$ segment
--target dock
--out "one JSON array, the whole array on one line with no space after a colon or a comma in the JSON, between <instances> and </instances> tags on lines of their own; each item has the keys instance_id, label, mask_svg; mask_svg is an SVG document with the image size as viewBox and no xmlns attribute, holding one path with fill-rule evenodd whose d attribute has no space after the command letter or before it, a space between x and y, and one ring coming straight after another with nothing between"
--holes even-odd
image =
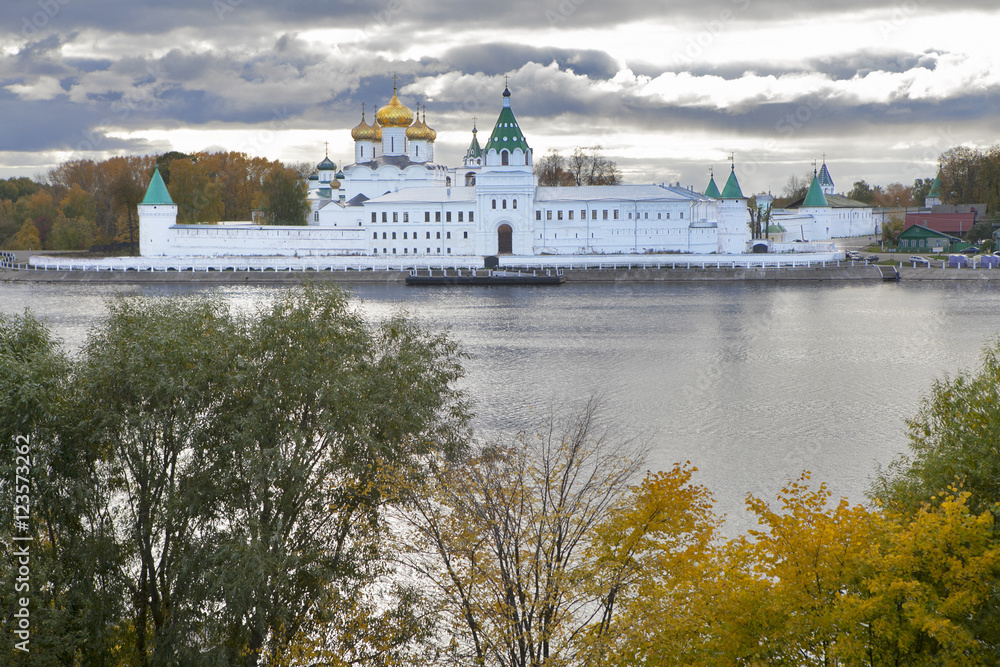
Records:
<instances>
[{"instance_id":1,"label":"dock","mask_svg":"<svg viewBox=\"0 0 1000 667\"><path fill-rule=\"evenodd\" d=\"M550 269L526 271L511 271L499 269L467 270L439 270L427 269L425 273L419 270L412 270L405 280L405 285L424 286L448 286L452 285L475 286L493 286L560 285L567 281L562 271Z\"/></svg>"}]
</instances>

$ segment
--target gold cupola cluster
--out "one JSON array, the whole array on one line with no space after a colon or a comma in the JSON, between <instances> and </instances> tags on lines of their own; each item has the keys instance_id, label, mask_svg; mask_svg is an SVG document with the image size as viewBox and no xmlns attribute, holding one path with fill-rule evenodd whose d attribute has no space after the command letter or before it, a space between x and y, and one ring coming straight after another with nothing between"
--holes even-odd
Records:
<instances>
[{"instance_id":1,"label":"gold cupola cluster","mask_svg":"<svg viewBox=\"0 0 1000 667\"><path fill-rule=\"evenodd\" d=\"M422 121L419 115L420 110L418 105L418 114L415 122L407 128L406 134L406 138L411 141L417 140L421 140L429 142L434 142L438 133L426 125L426 107L424 107Z\"/></svg>"},{"instance_id":2,"label":"gold cupola cluster","mask_svg":"<svg viewBox=\"0 0 1000 667\"><path fill-rule=\"evenodd\" d=\"M352 129L351 134L352 138L356 141L381 141L381 130L376 122L369 126L365 120L365 113L363 104L362 119L360 123Z\"/></svg>"},{"instance_id":3,"label":"gold cupola cluster","mask_svg":"<svg viewBox=\"0 0 1000 667\"><path fill-rule=\"evenodd\" d=\"M391 127L399 127L404 128L409 126L413 123L414 117L413 111L399 101L394 85L393 95L389 103L377 110L376 117L376 121L382 128Z\"/></svg>"}]
</instances>

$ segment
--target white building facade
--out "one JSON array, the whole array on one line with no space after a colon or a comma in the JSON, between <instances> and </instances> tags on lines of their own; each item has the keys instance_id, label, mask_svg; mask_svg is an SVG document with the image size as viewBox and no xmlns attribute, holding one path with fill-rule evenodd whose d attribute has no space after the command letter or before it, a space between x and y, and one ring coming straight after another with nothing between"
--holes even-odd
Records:
<instances>
[{"instance_id":1,"label":"white building facade","mask_svg":"<svg viewBox=\"0 0 1000 667\"><path fill-rule=\"evenodd\" d=\"M509 88L504 90L501 110L489 138L480 146L476 127L462 166L451 168L433 162L436 132L399 100L395 89L389 103L377 110L371 125L364 118L351 132L355 143L355 161L338 172L327 156L309 180L310 217L306 226L282 227L244 224L176 225L176 209L157 171L139 213L143 256L259 256L366 255L381 259L405 256L578 255L647 253L746 254L750 242L749 211L733 170L723 191L712 197L679 186L641 185L539 187L533 171L533 154L513 112Z\"/></svg>"}]
</instances>

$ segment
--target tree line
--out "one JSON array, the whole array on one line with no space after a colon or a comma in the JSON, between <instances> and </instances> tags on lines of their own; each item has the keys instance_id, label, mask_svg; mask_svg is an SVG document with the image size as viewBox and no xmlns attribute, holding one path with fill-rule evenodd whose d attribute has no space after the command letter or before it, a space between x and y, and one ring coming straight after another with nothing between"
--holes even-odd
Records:
<instances>
[{"instance_id":1,"label":"tree line","mask_svg":"<svg viewBox=\"0 0 1000 667\"><path fill-rule=\"evenodd\" d=\"M0 247L11 249L52 250L85 250L95 245L119 244L135 252L138 240L137 205L141 202L155 167L159 169L178 209L178 224L209 224L221 221L249 221L257 210L260 224L305 224L309 208L306 199L307 185L297 170L281 163L234 152L184 154L171 152L158 156L115 157L102 161L74 160L63 163L37 179L18 178L0 181Z\"/></svg>"},{"instance_id":2,"label":"tree line","mask_svg":"<svg viewBox=\"0 0 1000 667\"><path fill-rule=\"evenodd\" d=\"M571 156L565 158L554 148L536 164L534 171L538 179L538 185L545 186L618 185L623 179L616 163L603 155L601 146L575 147Z\"/></svg>"},{"instance_id":3,"label":"tree line","mask_svg":"<svg viewBox=\"0 0 1000 667\"><path fill-rule=\"evenodd\" d=\"M466 665L521 667L585 665L1000 665L1000 546L994 520L1000 498L1000 464L994 448L1000 425L1000 347L986 349L981 369L938 381L909 426L911 453L881 473L865 505L835 499L805 473L776 493L776 499L746 498L759 527L733 537L723 537L710 490L697 483L690 462L643 474L643 446L622 439L592 401L576 414L552 416L533 434L481 439L468 430L469 408L457 386L464 354L454 342L398 317L375 323L364 320L335 288L304 286L279 295L255 312L236 312L216 299L121 298L75 357L67 354L33 315L0 315L0 475L13 480L18 442L30 448L30 521L18 525L2 521L3 609L13 610L24 596L30 613L30 652L18 651L9 615L0 646L12 665ZM29 591L13 589L13 535L31 536ZM0 489L6 508L22 493L6 482Z\"/></svg>"}]
</instances>

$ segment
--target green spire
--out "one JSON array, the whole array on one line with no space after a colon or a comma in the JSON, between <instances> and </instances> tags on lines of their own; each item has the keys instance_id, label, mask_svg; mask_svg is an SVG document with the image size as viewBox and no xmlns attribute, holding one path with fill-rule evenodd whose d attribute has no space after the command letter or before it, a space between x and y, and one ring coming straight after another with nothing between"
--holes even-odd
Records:
<instances>
[{"instance_id":1,"label":"green spire","mask_svg":"<svg viewBox=\"0 0 1000 667\"><path fill-rule=\"evenodd\" d=\"M720 192L714 180L714 172L710 176L710 181L704 193L705 196L717 199L721 197Z\"/></svg>"},{"instance_id":2,"label":"green spire","mask_svg":"<svg viewBox=\"0 0 1000 667\"><path fill-rule=\"evenodd\" d=\"M154 172L145 195L141 203L145 205L173 205L174 203L160 174L157 165L154 169Z\"/></svg>"},{"instance_id":3,"label":"green spire","mask_svg":"<svg viewBox=\"0 0 1000 667\"><path fill-rule=\"evenodd\" d=\"M802 205L804 207L825 207L829 206L822 189L814 169L814 178L810 186Z\"/></svg>"},{"instance_id":4,"label":"green spire","mask_svg":"<svg viewBox=\"0 0 1000 667\"><path fill-rule=\"evenodd\" d=\"M723 199L743 199L744 197L739 184L735 175L735 167L734 164L731 168L731 173L723 190L720 196Z\"/></svg>"},{"instance_id":5,"label":"green spire","mask_svg":"<svg viewBox=\"0 0 1000 667\"><path fill-rule=\"evenodd\" d=\"M498 153L505 148L511 152L518 148L525 152L530 150L510 107L510 90L505 87L504 96L504 104L492 133L486 144L485 150L495 149Z\"/></svg>"},{"instance_id":6,"label":"green spire","mask_svg":"<svg viewBox=\"0 0 1000 667\"><path fill-rule=\"evenodd\" d=\"M940 179L941 172L939 170L933 182L930 190L928 194L928 198L940 198L941 194L941 189L942 185Z\"/></svg>"},{"instance_id":7,"label":"green spire","mask_svg":"<svg viewBox=\"0 0 1000 667\"><path fill-rule=\"evenodd\" d=\"M472 131L473 137L469 147L465 155L466 159L471 159L480 158L482 151L477 136L477 130L474 122L474 127Z\"/></svg>"}]
</instances>

